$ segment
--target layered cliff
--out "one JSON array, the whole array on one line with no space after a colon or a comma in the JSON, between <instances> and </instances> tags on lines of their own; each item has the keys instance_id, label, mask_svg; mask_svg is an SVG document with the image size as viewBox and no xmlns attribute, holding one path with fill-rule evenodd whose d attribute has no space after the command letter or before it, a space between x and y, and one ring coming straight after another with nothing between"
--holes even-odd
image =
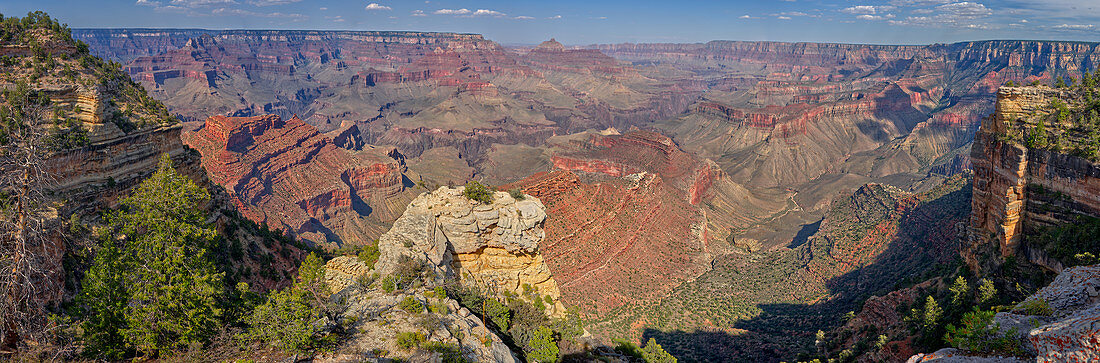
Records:
<instances>
[{"instance_id":1,"label":"layered cliff","mask_svg":"<svg viewBox=\"0 0 1100 363\"><path fill-rule=\"evenodd\" d=\"M244 216L256 222L279 228L299 238L319 244L363 244L369 242L400 214L403 202L407 197L403 162L382 149L369 148L357 151L339 148L332 139L296 118L285 120L275 115L252 117L210 117L200 129L183 135L184 140L202 154L202 165L213 181L224 187L235 198L234 203Z\"/></svg>"},{"instance_id":2,"label":"layered cliff","mask_svg":"<svg viewBox=\"0 0 1100 363\"><path fill-rule=\"evenodd\" d=\"M1040 229L1068 223L1078 223L1078 216L1099 217L1100 210L1100 164L1090 159L1090 150L1094 150L1095 134L1086 131L1096 127L1084 111L1079 112L1079 100L1071 90L1043 87L1004 87L998 94L996 112L983 122L975 140L971 155L975 176L970 248L964 256L972 268L979 269L979 264L996 256L981 256L982 251L993 250L1000 258L1023 252L1051 270L1061 270L1061 262L1043 262L1042 252L1025 243L1025 235L1035 235Z\"/></svg>"}]
</instances>

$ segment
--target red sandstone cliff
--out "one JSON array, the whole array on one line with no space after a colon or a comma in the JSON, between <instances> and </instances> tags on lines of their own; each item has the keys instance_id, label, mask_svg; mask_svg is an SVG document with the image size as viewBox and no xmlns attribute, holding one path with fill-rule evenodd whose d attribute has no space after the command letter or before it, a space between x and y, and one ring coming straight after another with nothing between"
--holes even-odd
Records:
<instances>
[{"instance_id":1,"label":"red sandstone cliff","mask_svg":"<svg viewBox=\"0 0 1100 363\"><path fill-rule=\"evenodd\" d=\"M376 236L399 215L408 198L404 183L404 163L390 157L380 149L352 151L338 147L331 139L297 118L286 120L274 115L252 117L233 117L215 116L208 119L202 128L183 136L185 141L202 154L202 165L214 182L225 187L235 199L235 204L244 216L254 221L283 229L303 239L320 244L367 243Z\"/></svg>"}]
</instances>

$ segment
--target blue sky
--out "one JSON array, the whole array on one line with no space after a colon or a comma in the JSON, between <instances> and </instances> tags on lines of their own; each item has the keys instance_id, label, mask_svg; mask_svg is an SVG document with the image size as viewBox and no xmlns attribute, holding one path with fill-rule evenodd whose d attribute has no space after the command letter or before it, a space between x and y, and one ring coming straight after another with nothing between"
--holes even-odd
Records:
<instances>
[{"instance_id":1,"label":"blue sky","mask_svg":"<svg viewBox=\"0 0 1100 363\"><path fill-rule=\"evenodd\" d=\"M891 44L922 44L991 39L1040 39L1100 41L1100 0L983 0L965 1L939 0L787 0L727 1L566 0L550 1L516 0L379 0L357 1L267 0L111 0L89 1L55 0L4 0L0 5L0 13L20 16L31 10L44 10L74 27L179 27L221 29L311 29L448 31L478 33L504 44L531 44L553 37L567 44L635 42L702 42L715 39L833 42Z\"/></svg>"}]
</instances>

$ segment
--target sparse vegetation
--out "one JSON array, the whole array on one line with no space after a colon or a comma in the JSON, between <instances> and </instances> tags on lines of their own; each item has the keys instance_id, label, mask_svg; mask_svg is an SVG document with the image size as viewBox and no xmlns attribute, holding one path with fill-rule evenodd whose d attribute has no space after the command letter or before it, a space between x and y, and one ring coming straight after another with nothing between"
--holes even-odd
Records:
<instances>
[{"instance_id":1,"label":"sparse vegetation","mask_svg":"<svg viewBox=\"0 0 1100 363\"><path fill-rule=\"evenodd\" d=\"M407 296L399 303L399 307L403 310L410 313L420 313L424 311L424 305L418 300L412 296Z\"/></svg>"},{"instance_id":2,"label":"sparse vegetation","mask_svg":"<svg viewBox=\"0 0 1100 363\"><path fill-rule=\"evenodd\" d=\"M974 353L988 354L995 353L1018 355L1022 353L1019 343L1015 338L1015 331L1002 332L999 324L992 323L995 311L980 311L976 309L963 315L959 327L949 323L946 328L947 332L944 339L953 347Z\"/></svg>"},{"instance_id":3,"label":"sparse vegetation","mask_svg":"<svg viewBox=\"0 0 1100 363\"><path fill-rule=\"evenodd\" d=\"M493 204L493 192L492 188L477 181L470 181L465 185L463 193L466 198L485 204Z\"/></svg>"}]
</instances>

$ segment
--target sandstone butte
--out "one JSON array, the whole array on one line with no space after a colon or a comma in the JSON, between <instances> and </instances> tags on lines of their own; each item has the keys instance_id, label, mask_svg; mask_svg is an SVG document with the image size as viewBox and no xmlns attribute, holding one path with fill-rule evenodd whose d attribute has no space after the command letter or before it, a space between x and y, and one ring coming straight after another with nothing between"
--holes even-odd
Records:
<instances>
[{"instance_id":1,"label":"sandstone butte","mask_svg":"<svg viewBox=\"0 0 1100 363\"><path fill-rule=\"evenodd\" d=\"M1051 99L1064 98L1064 91L1045 87L1004 87L999 90L995 113L983 121L975 140L971 155L974 173L974 182L970 244L964 251L964 258L973 269L980 270L980 261L989 260L978 255L984 250L992 250L1001 257L1020 253L1033 262L1056 272L1062 269L1062 264L1046 257L1044 252L1022 243L1022 236L1041 227L1074 222L1075 216L1079 214L1100 217L1100 165L1080 157L1044 149L1031 148L1003 138L1012 124L1023 123L1024 117L1047 114ZM1051 200L1051 194L1065 196L1066 200Z\"/></svg>"},{"instance_id":2,"label":"sandstone butte","mask_svg":"<svg viewBox=\"0 0 1100 363\"><path fill-rule=\"evenodd\" d=\"M453 279L501 294L509 293L527 297L528 291L534 291L540 296L549 296L553 302L548 311L552 316L564 313L559 287L540 251L546 235L543 225L547 218L544 205L536 197L526 196L518 201L505 192L494 192L492 204L483 204L466 198L463 193L464 187L454 188L442 187L434 191L422 194L410 203L403 214L379 240L380 257L375 269L383 275L392 273L402 255L426 262L440 278Z\"/></svg>"},{"instance_id":3,"label":"sandstone butte","mask_svg":"<svg viewBox=\"0 0 1100 363\"><path fill-rule=\"evenodd\" d=\"M214 182L224 187L243 216L258 223L264 223L301 239L322 245L363 244L369 242L400 214L407 200L404 158L390 149L368 147L363 150L351 150L338 147L332 139L295 117L285 120L276 115L249 117L211 116L200 129L186 133L183 138L187 144L202 153L202 166Z\"/></svg>"}]
</instances>

